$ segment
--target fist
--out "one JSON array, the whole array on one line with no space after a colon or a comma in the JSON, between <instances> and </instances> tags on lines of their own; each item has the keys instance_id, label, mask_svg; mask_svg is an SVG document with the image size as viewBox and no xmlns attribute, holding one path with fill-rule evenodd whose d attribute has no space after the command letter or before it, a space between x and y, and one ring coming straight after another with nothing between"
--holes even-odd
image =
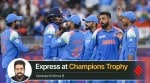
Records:
<instances>
[{"instance_id":1,"label":"fist","mask_svg":"<svg viewBox=\"0 0 150 83\"><path fill-rule=\"evenodd\" d=\"M121 16L122 11L121 7L118 7L117 10L117 16Z\"/></svg>"},{"instance_id":2,"label":"fist","mask_svg":"<svg viewBox=\"0 0 150 83\"><path fill-rule=\"evenodd\" d=\"M35 50L35 51L40 49L41 48L40 45L35 45L34 47L33 45L33 50Z\"/></svg>"},{"instance_id":3,"label":"fist","mask_svg":"<svg viewBox=\"0 0 150 83\"><path fill-rule=\"evenodd\" d=\"M118 39L119 38L121 40L123 36L123 33L122 32L118 32L116 35Z\"/></svg>"}]
</instances>

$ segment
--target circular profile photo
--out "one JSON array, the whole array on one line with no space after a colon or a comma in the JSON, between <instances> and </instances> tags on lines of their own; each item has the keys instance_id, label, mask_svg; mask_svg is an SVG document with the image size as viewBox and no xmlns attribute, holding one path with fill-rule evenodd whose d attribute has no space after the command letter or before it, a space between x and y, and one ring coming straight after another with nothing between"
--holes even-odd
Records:
<instances>
[{"instance_id":1,"label":"circular profile photo","mask_svg":"<svg viewBox=\"0 0 150 83\"><path fill-rule=\"evenodd\" d=\"M23 82L29 79L31 75L32 71L32 69L30 64L27 60L20 58L16 58L18 59L14 59L13 62L12 60L8 66L7 72L8 70L8 75L11 79L12 81L19 82Z\"/></svg>"}]
</instances>

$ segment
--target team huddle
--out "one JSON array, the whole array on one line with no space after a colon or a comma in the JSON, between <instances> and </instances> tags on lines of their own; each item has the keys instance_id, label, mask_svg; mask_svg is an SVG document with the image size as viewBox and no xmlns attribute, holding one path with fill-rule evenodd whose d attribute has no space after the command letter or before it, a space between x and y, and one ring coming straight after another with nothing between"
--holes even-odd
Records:
<instances>
[{"instance_id":1,"label":"team huddle","mask_svg":"<svg viewBox=\"0 0 150 83\"><path fill-rule=\"evenodd\" d=\"M50 23L46 28L44 34L44 42L43 51L44 59L51 60L55 57L55 59L70 60L120 60L135 60L136 58L136 51L138 39L139 34L137 29L136 26L131 26L134 22L136 19L136 17L134 13L130 11L128 12L123 12L120 16L120 18L122 22L124 27L126 27L125 31L124 32L120 29L113 26L112 27L111 20L111 14L108 12L101 12L98 18L94 15L90 15L86 18L82 20L85 21L86 29L86 31L82 31L80 25L81 27L81 18L77 15L71 15L70 17L62 18L62 14L59 8L52 8L50 12L48 18ZM120 56L119 49L122 43L122 51ZM97 28L98 21L101 25L101 28ZM63 18L63 24L61 21Z\"/></svg>"},{"instance_id":2,"label":"team huddle","mask_svg":"<svg viewBox=\"0 0 150 83\"><path fill-rule=\"evenodd\" d=\"M109 12L105 11L100 13L98 17L94 15L90 15L86 18L82 20L86 23L85 24L86 27L84 31L81 26L81 21L82 19L77 15L71 15L67 17L64 17L60 8L52 8L46 18L48 19L49 23L46 27L44 32L43 53L43 59L46 60L101 60L136 60L137 58L137 54L136 53L138 44L139 36L138 28L133 24L136 20L136 16L133 11L122 12L122 11L118 9L118 17L123 25L123 29L118 28L112 25L111 22L111 15ZM23 16L18 16L15 14L9 14L6 18L6 25L7 25L6 29L2 32L1 36L2 54L2 66L5 71L6 75L7 82L5 83L10 83L9 76L8 78L7 72L7 68L9 63L14 59L18 57L20 52L27 52L35 50L39 50L38 49L37 45L31 48L27 48L23 43L20 37L16 31L15 32L15 28L23 18L21 17ZM97 28L98 23L100 23L101 27ZM121 46L121 52L119 51Z\"/></svg>"}]
</instances>

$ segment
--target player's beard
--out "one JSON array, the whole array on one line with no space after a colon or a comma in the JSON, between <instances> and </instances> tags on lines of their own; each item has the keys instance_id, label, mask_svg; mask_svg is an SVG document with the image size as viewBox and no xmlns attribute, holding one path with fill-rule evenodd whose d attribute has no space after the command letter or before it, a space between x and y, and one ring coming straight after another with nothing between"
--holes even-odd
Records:
<instances>
[{"instance_id":1,"label":"player's beard","mask_svg":"<svg viewBox=\"0 0 150 83\"><path fill-rule=\"evenodd\" d=\"M86 26L85 30L91 30L91 27L93 26L89 25L86 24Z\"/></svg>"},{"instance_id":2,"label":"player's beard","mask_svg":"<svg viewBox=\"0 0 150 83\"><path fill-rule=\"evenodd\" d=\"M103 29L107 29L106 28L109 24L109 22L105 23L101 22L101 25Z\"/></svg>"},{"instance_id":3,"label":"player's beard","mask_svg":"<svg viewBox=\"0 0 150 83\"><path fill-rule=\"evenodd\" d=\"M85 30L91 30L91 27L86 27Z\"/></svg>"},{"instance_id":4,"label":"player's beard","mask_svg":"<svg viewBox=\"0 0 150 83\"><path fill-rule=\"evenodd\" d=\"M60 26L61 22L62 24L62 19L56 19L55 17L54 22L55 23Z\"/></svg>"},{"instance_id":5,"label":"player's beard","mask_svg":"<svg viewBox=\"0 0 150 83\"><path fill-rule=\"evenodd\" d=\"M20 26L18 25L16 25L15 28L15 30L18 30Z\"/></svg>"},{"instance_id":6,"label":"player's beard","mask_svg":"<svg viewBox=\"0 0 150 83\"><path fill-rule=\"evenodd\" d=\"M123 26L126 27L128 26L128 23L123 23Z\"/></svg>"},{"instance_id":7,"label":"player's beard","mask_svg":"<svg viewBox=\"0 0 150 83\"><path fill-rule=\"evenodd\" d=\"M85 30L90 30L91 28L91 26L90 28L87 24Z\"/></svg>"}]
</instances>

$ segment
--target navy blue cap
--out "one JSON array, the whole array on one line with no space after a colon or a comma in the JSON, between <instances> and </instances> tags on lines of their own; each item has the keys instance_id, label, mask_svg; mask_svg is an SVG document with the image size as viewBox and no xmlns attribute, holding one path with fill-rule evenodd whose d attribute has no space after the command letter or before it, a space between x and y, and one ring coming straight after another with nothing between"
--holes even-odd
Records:
<instances>
[{"instance_id":1,"label":"navy blue cap","mask_svg":"<svg viewBox=\"0 0 150 83\"><path fill-rule=\"evenodd\" d=\"M57 7L55 7L51 9L49 13L49 16L62 16L62 9Z\"/></svg>"},{"instance_id":2,"label":"navy blue cap","mask_svg":"<svg viewBox=\"0 0 150 83\"><path fill-rule=\"evenodd\" d=\"M68 20L74 23L75 24L80 24L81 22L80 17L77 15L73 15L71 16L70 16Z\"/></svg>"},{"instance_id":3,"label":"navy blue cap","mask_svg":"<svg viewBox=\"0 0 150 83\"><path fill-rule=\"evenodd\" d=\"M11 13L13 14L8 14L7 18L6 16L6 21L7 23L11 23L18 20L18 21L23 20L23 17L21 16L16 16L18 15Z\"/></svg>"},{"instance_id":4,"label":"navy blue cap","mask_svg":"<svg viewBox=\"0 0 150 83\"><path fill-rule=\"evenodd\" d=\"M84 21L89 22L91 22L98 23L98 19L95 15L91 15L86 18L82 20Z\"/></svg>"},{"instance_id":5,"label":"navy blue cap","mask_svg":"<svg viewBox=\"0 0 150 83\"><path fill-rule=\"evenodd\" d=\"M135 20L136 22L136 17L135 13L131 11L126 11L128 12L124 12L120 15L127 18L129 19L129 20L134 22Z\"/></svg>"}]
</instances>

